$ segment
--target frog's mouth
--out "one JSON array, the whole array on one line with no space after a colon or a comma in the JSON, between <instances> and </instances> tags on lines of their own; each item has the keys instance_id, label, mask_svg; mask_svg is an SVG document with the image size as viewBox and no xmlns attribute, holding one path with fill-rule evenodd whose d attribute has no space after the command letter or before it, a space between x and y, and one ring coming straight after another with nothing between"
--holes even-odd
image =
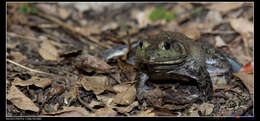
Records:
<instances>
[{"instance_id":1,"label":"frog's mouth","mask_svg":"<svg viewBox=\"0 0 260 121\"><path fill-rule=\"evenodd\" d=\"M181 63L185 61L186 56L181 56L177 58L159 58L161 59L157 58L159 59L148 60L143 63L150 64L177 64Z\"/></svg>"},{"instance_id":2,"label":"frog's mouth","mask_svg":"<svg viewBox=\"0 0 260 121\"><path fill-rule=\"evenodd\" d=\"M182 43L178 43L178 45L179 45L181 49L182 55L180 55L177 57L158 57L160 58L150 57L149 59L145 60L146 62L144 63L151 64L178 64L183 62L183 60L184 62L187 56L187 51L183 45Z\"/></svg>"}]
</instances>

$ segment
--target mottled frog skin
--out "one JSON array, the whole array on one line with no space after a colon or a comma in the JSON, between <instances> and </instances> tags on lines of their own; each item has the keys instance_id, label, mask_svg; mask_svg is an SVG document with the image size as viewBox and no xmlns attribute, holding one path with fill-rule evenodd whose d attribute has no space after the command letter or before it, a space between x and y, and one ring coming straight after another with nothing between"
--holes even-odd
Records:
<instances>
[{"instance_id":1,"label":"mottled frog skin","mask_svg":"<svg viewBox=\"0 0 260 121\"><path fill-rule=\"evenodd\" d=\"M135 61L135 65L138 69L137 84L136 86L137 90L137 99L142 102L144 94L150 90L151 88L146 85L147 80L167 80L196 81L200 94L199 98L203 101L207 101L212 97L213 93L213 87L211 79L209 72L216 74L222 73L226 73L230 72L231 67L227 60L216 50L210 46L206 45L206 46L191 39L181 33L175 32L163 32L147 39L138 41L140 42L136 50Z\"/></svg>"}]
</instances>

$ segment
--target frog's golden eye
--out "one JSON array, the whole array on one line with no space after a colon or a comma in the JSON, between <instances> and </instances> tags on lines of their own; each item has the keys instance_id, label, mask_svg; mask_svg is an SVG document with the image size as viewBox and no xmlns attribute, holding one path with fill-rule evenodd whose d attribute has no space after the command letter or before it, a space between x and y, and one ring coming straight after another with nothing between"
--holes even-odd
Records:
<instances>
[{"instance_id":1,"label":"frog's golden eye","mask_svg":"<svg viewBox=\"0 0 260 121\"><path fill-rule=\"evenodd\" d=\"M171 46L172 45L168 42L164 42L164 45L163 45L166 50L169 50Z\"/></svg>"},{"instance_id":2,"label":"frog's golden eye","mask_svg":"<svg viewBox=\"0 0 260 121\"><path fill-rule=\"evenodd\" d=\"M139 40L139 45L142 49L143 47L143 41L141 40Z\"/></svg>"}]
</instances>

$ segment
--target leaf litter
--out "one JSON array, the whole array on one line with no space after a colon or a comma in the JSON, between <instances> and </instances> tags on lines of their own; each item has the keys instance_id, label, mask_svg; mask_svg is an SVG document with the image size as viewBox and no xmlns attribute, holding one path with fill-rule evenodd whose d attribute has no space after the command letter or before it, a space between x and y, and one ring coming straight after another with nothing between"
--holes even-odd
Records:
<instances>
[{"instance_id":1,"label":"leaf litter","mask_svg":"<svg viewBox=\"0 0 260 121\"><path fill-rule=\"evenodd\" d=\"M160 116L164 115L175 116L226 116L247 114L252 116L252 99L250 99L254 93L254 79L253 48L254 44L253 33L253 4L240 2L238 3L183 3L161 4L158 8L157 4L150 3L126 4L109 3L105 4L87 3L83 5L66 3L44 3L26 4L8 3L7 26L7 53L9 61L7 71L7 88L8 92L7 99L12 103L7 105L8 109L18 108L22 110L9 110L8 115L16 115L24 110L30 110L34 112L40 112L40 116L53 116L70 117L93 116ZM215 94L212 100L203 104L183 105L163 104L162 97L168 95L158 88L151 91L149 99L154 106L146 106L137 101L135 88L136 78L136 70L125 63L125 59L121 58L107 62L96 56L106 48L110 48L119 44L125 44L127 41L134 42L160 32L159 30L178 31L182 32L196 40L206 40L220 49L227 48L223 50L237 58L238 61L245 65L231 80L231 84L214 85ZM178 88L178 85L160 85L159 87L170 92L177 91L170 98L185 97ZM32 68L56 75L55 76L42 73L33 73L23 74L24 68ZM68 47L68 45L73 47L82 51L72 51ZM23 66L18 66L13 63L22 63ZM189 87L185 89L188 91L193 87ZM26 115L31 115L24 112L22 113ZM24 100L23 102L17 100Z\"/></svg>"}]
</instances>

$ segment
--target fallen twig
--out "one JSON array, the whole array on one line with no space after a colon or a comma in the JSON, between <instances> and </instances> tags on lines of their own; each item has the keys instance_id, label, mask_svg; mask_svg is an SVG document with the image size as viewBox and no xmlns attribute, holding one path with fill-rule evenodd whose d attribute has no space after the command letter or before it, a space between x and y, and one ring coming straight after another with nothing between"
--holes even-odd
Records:
<instances>
[{"instance_id":1,"label":"fallen twig","mask_svg":"<svg viewBox=\"0 0 260 121\"><path fill-rule=\"evenodd\" d=\"M105 44L102 43L96 40L90 38L85 34L81 31L78 31L73 28L77 28L72 26L71 26L54 17L41 13L36 15L40 15L39 16L54 22L55 23L59 25L64 28L64 29L76 34L78 34L86 38L92 42L94 42L96 44L105 48L111 48L109 45Z\"/></svg>"},{"instance_id":2,"label":"fallen twig","mask_svg":"<svg viewBox=\"0 0 260 121\"><path fill-rule=\"evenodd\" d=\"M230 31L201 31L202 34L234 34L238 32Z\"/></svg>"},{"instance_id":3,"label":"fallen twig","mask_svg":"<svg viewBox=\"0 0 260 121\"><path fill-rule=\"evenodd\" d=\"M53 74L41 71L40 71L33 69L27 67L13 61L9 59L7 59L7 62L11 63L17 66L32 72L36 73L40 73L50 75L54 76L53 75Z\"/></svg>"},{"instance_id":4,"label":"fallen twig","mask_svg":"<svg viewBox=\"0 0 260 121\"><path fill-rule=\"evenodd\" d=\"M20 35L16 33L11 32L7 32L7 35L10 36L18 38L25 40L30 40L37 41L41 41L38 39L30 36L26 36Z\"/></svg>"}]
</instances>

